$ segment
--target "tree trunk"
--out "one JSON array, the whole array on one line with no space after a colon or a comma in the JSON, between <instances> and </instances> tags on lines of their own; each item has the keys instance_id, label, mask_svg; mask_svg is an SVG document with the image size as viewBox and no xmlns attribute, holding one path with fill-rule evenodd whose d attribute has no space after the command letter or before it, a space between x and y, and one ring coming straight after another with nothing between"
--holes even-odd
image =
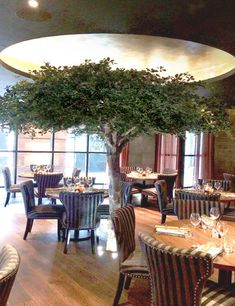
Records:
<instances>
[{"instance_id":1,"label":"tree trunk","mask_svg":"<svg viewBox=\"0 0 235 306\"><path fill-rule=\"evenodd\" d=\"M110 212L111 212L121 207L121 191L120 172L120 168L119 163L120 157L120 153L115 152L115 153L108 151L107 154L107 158L109 170L109 194Z\"/></svg>"}]
</instances>

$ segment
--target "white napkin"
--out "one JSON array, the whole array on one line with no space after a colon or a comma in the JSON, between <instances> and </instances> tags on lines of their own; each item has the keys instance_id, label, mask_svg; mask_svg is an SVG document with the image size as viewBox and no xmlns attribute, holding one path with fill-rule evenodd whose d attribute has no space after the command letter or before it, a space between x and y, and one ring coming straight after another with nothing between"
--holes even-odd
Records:
<instances>
[{"instance_id":1,"label":"white napkin","mask_svg":"<svg viewBox=\"0 0 235 306\"><path fill-rule=\"evenodd\" d=\"M194 250L204 252L209 254L214 258L220 254L223 250L221 246L217 246L211 243L209 243L201 245Z\"/></svg>"},{"instance_id":2,"label":"white napkin","mask_svg":"<svg viewBox=\"0 0 235 306\"><path fill-rule=\"evenodd\" d=\"M186 228L181 227L165 226L157 226L156 224L155 229L157 233L166 234L174 236L184 237L188 234L189 230Z\"/></svg>"}]
</instances>

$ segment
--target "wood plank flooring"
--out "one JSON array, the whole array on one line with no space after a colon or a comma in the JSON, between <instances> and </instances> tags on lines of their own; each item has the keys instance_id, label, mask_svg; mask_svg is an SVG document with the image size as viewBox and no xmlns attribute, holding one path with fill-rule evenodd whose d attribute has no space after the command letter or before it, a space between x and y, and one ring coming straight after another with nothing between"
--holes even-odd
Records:
<instances>
[{"instance_id":1,"label":"wood plank flooring","mask_svg":"<svg viewBox=\"0 0 235 306\"><path fill-rule=\"evenodd\" d=\"M5 209L1 203L0 210L0 247L7 243L14 245L17 249L21 257L21 264L13 287L8 302L8 306L19 306L23 305L34 306L111 306L115 295L118 277L118 259L113 259L110 252L106 252L101 256L91 254L90 241L83 241L78 243L70 242L69 249L67 256L63 252L63 242L57 242L56 227L56 221L52 220L36 220L31 233L29 233L26 241L22 239L26 221L20 193L16 199L11 199L10 203ZM150 293L148 281L134 280L129 291L124 290L120 301L120 305L146 306L150 305ZM136 232L145 231L145 225L150 223L155 224L160 221L160 215L157 210L137 207L136 212L137 225ZM100 243L105 247L105 241L104 236ZM2 204L5 199L0 199Z\"/></svg>"}]
</instances>

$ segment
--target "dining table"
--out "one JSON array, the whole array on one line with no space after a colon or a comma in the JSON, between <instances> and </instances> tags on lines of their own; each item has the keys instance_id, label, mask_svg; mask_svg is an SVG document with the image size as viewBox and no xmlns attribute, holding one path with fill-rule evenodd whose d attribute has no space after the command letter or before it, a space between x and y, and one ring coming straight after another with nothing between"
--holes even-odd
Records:
<instances>
[{"instance_id":1,"label":"dining table","mask_svg":"<svg viewBox=\"0 0 235 306\"><path fill-rule=\"evenodd\" d=\"M223 238L216 238L212 237L212 231L208 229L203 229L201 226L197 227L192 226L189 220L175 220L171 221L167 221L164 225L160 225L160 229L161 227L165 228L166 232L157 232L156 229L159 225L153 228L154 227L149 226L149 233L157 240L162 243L175 247L190 249L202 246L208 244L214 245L216 247L221 246ZM214 267L219 270L218 282L220 286L226 287L232 284L232 272L235 271L235 247L233 253L227 253L223 251L216 256L213 261ZM187 229L190 233L190 235L180 236L170 234L166 234L169 228L182 229ZM225 221L228 228L228 234L231 240L232 237L234 244L235 242L235 223L233 222Z\"/></svg>"},{"instance_id":2,"label":"dining table","mask_svg":"<svg viewBox=\"0 0 235 306\"><path fill-rule=\"evenodd\" d=\"M132 180L133 181L142 181L143 186L147 185L146 184L146 182L155 181L159 178L158 177L159 173L151 172L153 173L138 173L137 171L133 171L127 174L126 173L127 178Z\"/></svg>"}]
</instances>

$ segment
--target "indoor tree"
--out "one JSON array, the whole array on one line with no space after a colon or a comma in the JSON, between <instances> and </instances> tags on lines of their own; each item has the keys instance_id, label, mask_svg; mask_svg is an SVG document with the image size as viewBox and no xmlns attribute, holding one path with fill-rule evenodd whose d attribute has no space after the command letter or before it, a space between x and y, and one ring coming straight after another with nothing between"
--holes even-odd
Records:
<instances>
[{"instance_id":1,"label":"indoor tree","mask_svg":"<svg viewBox=\"0 0 235 306\"><path fill-rule=\"evenodd\" d=\"M121 151L130 140L142 134L170 133L182 136L188 131L195 132L204 131L215 132L226 129L228 125L228 119L222 100L218 94L211 94L206 97L198 94L198 88L208 86L202 82L195 82L192 76L184 73L173 76L160 76L165 68L140 70L117 68L112 60L106 58L97 63L92 62L88 60L79 66L63 67L56 67L46 64L38 71L31 72L32 80L23 80L14 85L7 88L5 94L0 97L0 122L3 127L8 127L21 133L31 133L33 136L38 129L43 133L52 129L56 132L62 130L71 130L75 133L94 133L99 135L105 143L107 151L107 158L109 167L110 187L109 191L111 210L118 208L120 204L120 178L119 159Z\"/></svg>"}]
</instances>

